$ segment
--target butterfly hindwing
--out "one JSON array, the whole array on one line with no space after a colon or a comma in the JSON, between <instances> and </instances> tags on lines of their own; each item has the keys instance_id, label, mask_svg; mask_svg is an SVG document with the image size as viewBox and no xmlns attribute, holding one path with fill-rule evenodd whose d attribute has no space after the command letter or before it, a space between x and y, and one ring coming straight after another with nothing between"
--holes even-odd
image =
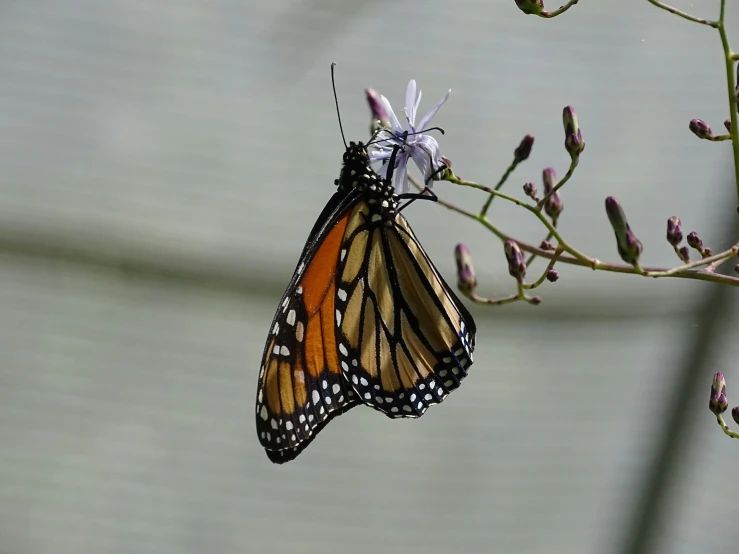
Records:
<instances>
[{"instance_id":1,"label":"butterfly hindwing","mask_svg":"<svg viewBox=\"0 0 739 554\"><path fill-rule=\"evenodd\" d=\"M358 225L355 230L348 226L337 276L337 306L342 318L336 323L342 369L360 400L391 417L420 417L430 405L440 403L450 392L458 387L472 361L474 323L436 270L402 215L398 215L392 225ZM354 207L352 221L361 222L370 220L368 204L360 202Z\"/></svg>"}]
</instances>

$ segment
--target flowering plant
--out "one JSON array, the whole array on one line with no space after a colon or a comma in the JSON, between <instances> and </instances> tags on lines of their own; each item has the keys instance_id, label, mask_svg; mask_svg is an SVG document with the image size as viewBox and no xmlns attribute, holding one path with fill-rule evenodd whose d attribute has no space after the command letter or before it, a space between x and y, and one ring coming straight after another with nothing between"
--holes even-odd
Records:
<instances>
[{"instance_id":1,"label":"flowering plant","mask_svg":"<svg viewBox=\"0 0 739 554\"><path fill-rule=\"evenodd\" d=\"M557 225L565 207L560 192L573 175L586 146L575 109L568 105L563 110L564 147L571 159L566 172L558 181L555 169L550 167L542 169L542 195L533 182L522 185L523 198L501 190L517 166L528 159L534 144L534 135L526 135L513 152L512 161L493 188L461 178L452 170L450 161L440 154L439 142L428 134L430 120L449 97L450 91L416 124L416 120L421 94L416 95L416 83L411 79L406 93L405 122L402 126L388 100L371 89L367 89L367 98L372 115L373 142L378 142L370 157L381 165L379 174L386 175L393 148L399 148L393 172L397 194L407 193L410 183L420 190L430 188L431 180L444 180L481 191L486 197L479 211L473 212L442 200L440 204L457 213L480 223L501 241L509 273L515 283L515 293L499 298L486 298L477 293L477 280L470 251L463 243L456 246L455 253L458 275L458 287L464 296L479 304L500 305L521 301L534 305L541 303L542 298L528 294L546 281L555 282L560 277L554 266L562 263L585 267L592 270L614 272L652 278L676 278L698 280L739 287L739 265L734 266L730 275L720 272L726 262L739 257L739 242L717 253L706 245L695 230L684 235L681 219L675 215L667 219L665 237L677 257L676 266L668 268L642 266L641 259L644 247L629 223L624 208L614 195L604 198L605 215L613 231L617 253L623 263L604 262L577 249L559 231ZM731 51L725 27L725 0L720 0L720 12L717 20L701 19L666 4L661 0L645 0L655 6L688 21L715 29L720 36L725 69L729 119L724 122L726 134L715 134L707 122L693 118L686 127L699 139L716 142L731 141L739 207L739 132L738 112L739 98L739 54ZM486 216L495 198L511 203L533 215L543 228L545 236L538 245L518 240L501 229ZM732 438L739 438L739 434L729 429L722 416L728 407L724 375L717 373L712 384L709 406L724 432ZM571 0L556 10L546 11L543 0L515 0L516 6L525 14L546 18L561 16L580 1ZM538 257L549 261L537 278L527 281L527 272ZM412 159L425 179L421 184L408 174L408 163ZM730 412L739 425L739 405Z\"/></svg>"}]
</instances>

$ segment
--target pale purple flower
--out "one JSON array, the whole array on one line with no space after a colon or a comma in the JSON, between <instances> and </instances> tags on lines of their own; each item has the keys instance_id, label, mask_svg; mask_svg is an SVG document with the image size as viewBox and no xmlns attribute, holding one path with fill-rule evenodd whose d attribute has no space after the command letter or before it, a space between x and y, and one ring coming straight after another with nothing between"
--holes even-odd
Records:
<instances>
[{"instance_id":1,"label":"pale purple flower","mask_svg":"<svg viewBox=\"0 0 739 554\"><path fill-rule=\"evenodd\" d=\"M433 117L450 95L451 90L438 102L416 123L416 117L421 98L421 90L416 96L416 82L412 78L407 87L404 125L401 124L394 112L389 101L381 94L379 101L389 117L389 126L379 131L370 154L371 161L382 163L377 173L382 177L386 177L391 156L395 145L400 147L396 157L393 172L393 178L396 194L403 194L409 191L408 172L408 163L411 158L423 176L425 184L431 186L430 179L439 178L446 164L442 160L438 143L434 137L422 133L428 126Z\"/></svg>"}]
</instances>

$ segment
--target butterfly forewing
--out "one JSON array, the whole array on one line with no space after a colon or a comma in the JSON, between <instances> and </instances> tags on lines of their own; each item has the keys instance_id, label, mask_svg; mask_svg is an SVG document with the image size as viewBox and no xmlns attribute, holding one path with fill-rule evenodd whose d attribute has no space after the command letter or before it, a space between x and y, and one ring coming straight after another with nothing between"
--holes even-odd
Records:
<instances>
[{"instance_id":1,"label":"butterfly forewing","mask_svg":"<svg viewBox=\"0 0 739 554\"><path fill-rule=\"evenodd\" d=\"M334 322L336 317L335 298L335 272L338 261L339 250L348 219L346 213L328 229L298 267L294 278L275 317L263 356L256 406L257 431L261 442L272 461L283 462L293 459L332 418L358 404L355 395L342 376L335 338Z\"/></svg>"},{"instance_id":2,"label":"butterfly forewing","mask_svg":"<svg viewBox=\"0 0 739 554\"><path fill-rule=\"evenodd\" d=\"M342 317L336 321L342 370L361 401L393 417L420 417L430 405L441 402L449 392L458 387L472 361L474 323L436 270L402 215L398 215L392 225L359 225L356 229L348 228L342 248L337 276L337 308ZM371 219L369 206L361 201L354 207L352 221L364 222Z\"/></svg>"}]
</instances>

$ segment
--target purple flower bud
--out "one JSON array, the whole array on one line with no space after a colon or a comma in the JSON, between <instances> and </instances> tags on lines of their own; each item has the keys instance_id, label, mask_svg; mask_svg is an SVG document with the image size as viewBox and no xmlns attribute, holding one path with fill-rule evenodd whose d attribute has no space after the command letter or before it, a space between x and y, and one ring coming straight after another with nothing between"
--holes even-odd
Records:
<instances>
[{"instance_id":1,"label":"purple flower bud","mask_svg":"<svg viewBox=\"0 0 739 554\"><path fill-rule=\"evenodd\" d=\"M689 263L690 261L690 252L688 246L683 246L678 250L678 254L681 260L685 263Z\"/></svg>"},{"instance_id":2,"label":"purple flower bud","mask_svg":"<svg viewBox=\"0 0 739 554\"><path fill-rule=\"evenodd\" d=\"M704 248L702 252L703 257L709 257L712 255L712 251L711 248L707 248L709 247L705 248Z\"/></svg>"},{"instance_id":3,"label":"purple flower bud","mask_svg":"<svg viewBox=\"0 0 739 554\"><path fill-rule=\"evenodd\" d=\"M711 387L709 406L711 412L718 416L725 412L728 407L728 403L726 395L726 385L724 375L719 372L714 375Z\"/></svg>"},{"instance_id":4,"label":"purple flower bud","mask_svg":"<svg viewBox=\"0 0 739 554\"><path fill-rule=\"evenodd\" d=\"M731 413L732 417L737 424L739 424L739 406L733 407Z\"/></svg>"},{"instance_id":5,"label":"purple flower bud","mask_svg":"<svg viewBox=\"0 0 739 554\"><path fill-rule=\"evenodd\" d=\"M538 202L537 193L538 192L536 187L532 182L528 182L523 185L523 190L526 196L527 196Z\"/></svg>"},{"instance_id":6,"label":"purple flower bud","mask_svg":"<svg viewBox=\"0 0 739 554\"><path fill-rule=\"evenodd\" d=\"M558 191L548 198L544 206L545 212L555 221L563 210L563 203ZM547 168L543 170L542 178L545 196L556 186L557 182L556 174L553 168Z\"/></svg>"},{"instance_id":7,"label":"purple flower bud","mask_svg":"<svg viewBox=\"0 0 739 554\"><path fill-rule=\"evenodd\" d=\"M703 250L703 245L701 237L694 231L687 235L686 239L689 246L697 251L702 252Z\"/></svg>"},{"instance_id":8,"label":"purple flower bud","mask_svg":"<svg viewBox=\"0 0 739 554\"><path fill-rule=\"evenodd\" d=\"M543 240L540 245L540 248L543 250L552 250L553 248L552 244L549 242L545 240Z\"/></svg>"},{"instance_id":9,"label":"purple flower bud","mask_svg":"<svg viewBox=\"0 0 739 554\"><path fill-rule=\"evenodd\" d=\"M515 0L517 6L523 13L527 14L540 15L544 11L543 0Z\"/></svg>"},{"instance_id":10,"label":"purple flower bud","mask_svg":"<svg viewBox=\"0 0 739 554\"><path fill-rule=\"evenodd\" d=\"M725 120L724 124L729 134L733 133L732 132L731 120Z\"/></svg>"},{"instance_id":11,"label":"purple flower bud","mask_svg":"<svg viewBox=\"0 0 739 554\"><path fill-rule=\"evenodd\" d=\"M556 282L559 278L559 274L556 270L552 269L549 269L546 276L547 280L551 282Z\"/></svg>"},{"instance_id":12,"label":"purple flower bud","mask_svg":"<svg viewBox=\"0 0 739 554\"><path fill-rule=\"evenodd\" d=\"M678 247L683 239L683 234L681 228L681 221L677 216L673 216L668 219L667 224L667 241L674 247Z\"/></svg>"},{"instance_id":13,"label":"purple flower bud","mask_svg":"<svg viewBox=\"0 0 739 554\"><path fill-rule=\"evenodd\" d=\"M542 301L541 297L539 296L534 296L529 299L529 302L533 305L540 305Z\"/></svg>"},{"instance_id":14,"label":"purple flower bud","mask_svg":"<svg viewBox=\"0 0 739 554\"><path fill-rule=\"evenodd\" d=\"M508 264L509 274L519 282L523 282L526 271L526 266L524 257L517 243L512 240L507 240L504 244L504 251Z\"/></svg>"},{"instance_id":15,"label":"purple flower bud","mask_svg":"<svg viewBox=\"0 0 739 554\"><path fill-rule=\"evenodd\" d=\"M689 124L690 131L694 133L698 138L704 139L708 139L713 137L713 133L709 125L705 121L698 119L692 119Z\"/></svg>"},{"instance_id":16,"label":"purple flower bud","mask_svg":"<svg viewBox=\"0 0 739 554\"><path fill-rule=\"evenodd\" d=\"M571 106L566 106L563 111L563 122L565 134L565 148L572 158L576 158L583 151L585 146L579 126L577 116L574 110Z\"/></svg>"},{"instance_id":17,"label":"purple flower bud","mask_svg":"<svg viewBox=\"0 0 739 554\"><path fill-rule=\"evenodd\" d=\"M638 263L639 257L643 249L642 244L638 239L630 228L623 209L615 197L611 196L606 198L605 205L608 217L615 234L619 254L624 262L634 265Z\"/></svg>"},{"instance_id":18,"label":"purple flower bud","mask_svg":"<svg viewBox=\"0 0 739 554\"><path fill-rule=\"evenodd\" d=\"M386 110L380 101L379 96L375 90L371 88L367 88L365 91L366 97L371 113L371 126L372 132L376 131L377 127L390 127L391 124L389 116Z\"/></svg>"},{"instance_id":19,"label":"purple flower bud","mask_svg":"<svg viewBox=\"0 0 739 554\"><path fill-rule=\"evenodd\" d=\"M460 243L455 248L455 258L457 267L458 283L458 288L467 296L471 295L477 287L477 280L473 266L470 252L466 245Z\"/></svg>"},{"instance_id":20,"label":"purple flower bud","mask_svg":"<svg viewBox=\"0 0 739 554\"><path fill-rule=\"evenodd\" d=\"M519 146L515 149L514 154L514 163L518 164L526 160L530 155L534 142L534 135L526 135L521 141Z\"/></svg>"}]
</instances>

